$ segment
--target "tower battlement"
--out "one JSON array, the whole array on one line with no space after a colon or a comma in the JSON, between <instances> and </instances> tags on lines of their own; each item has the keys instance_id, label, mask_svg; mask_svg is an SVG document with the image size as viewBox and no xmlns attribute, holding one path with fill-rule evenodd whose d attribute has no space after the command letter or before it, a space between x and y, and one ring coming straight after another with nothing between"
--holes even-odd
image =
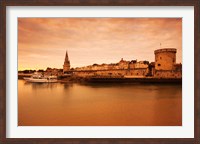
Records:
<instances>
[{"instance_id":1,"label":"tower battlement","mask_svg":"<svg viewBox=\"0 0 200 144\"><path fill-rule=\"evenodd\" d=\"M176 53L177 50L174 48L162 48L164 49L159 49L154 51L154 54L165 52L172 52Z\"/></svg>"}]
</instances>

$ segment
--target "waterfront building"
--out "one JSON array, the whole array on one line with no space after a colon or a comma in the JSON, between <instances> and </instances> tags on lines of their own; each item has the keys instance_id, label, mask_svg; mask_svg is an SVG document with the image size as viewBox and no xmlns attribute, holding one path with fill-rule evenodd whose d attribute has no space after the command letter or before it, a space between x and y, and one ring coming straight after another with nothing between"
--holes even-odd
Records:
<instances>
[{"instance_id":1,"label":"waterfront building","mask_svg":"<svg viewBox=\"0 0 200 144\"><path fill-rule=\"evenodd\" d=\"M129 61L122 60L124 59L122 57L118 64L119 69L128 69L129 63Z\"/></svg>"},{"instance_id":2,"label":"waterfront building","mask_svg":"<svg viewBox=\"0 0 200 144\"><path fill-rule=\"evenodd\" d=\"M176 64L176 54L177 50L174 48L162 48L164 49L159 49L154 51L155 57L155 70L154 77L161 78L182 78L182 65L180 64Z\"/></svg>"},{"instance_id":3,"label":"waterfront building","mask_svg":"<svg viewBox=\"0 0 200 144\"><path fill-rule=\"evenodd\" d=\"M149 62L147 61L140 61L136 63L135 64L135 68L139 68L138 69L142 68L146 69L144 68L148 68Z\"/></svg>"},{"instance_id":4,"label":"waterfront building","mask_svg":"<svg viewBox=\"0 0 200 144\"><path fill-rule=\"evenodd\" d=\"M143 61L139 61L135 60L127 61L122 58L118 63L102 64L95 64L82 67L78 67L76 68L72 71L70 71L70 64L68 56L68 54L66 51L65 61L63 67L63 73L68 73L72 72L74 76L81 77L131 77L141 78L144 77L167 78L182 78L182 64L177 64L176 61L176 54L177 50L174 48L162 48L164 49L159 49L154 51L155 57L155 62L150 62L145 60Z\"/></svg>"},{"instance_id":5,"label":"waterfront building","mask_svg":"<svg viewBox=\"0 0 200 144\"><path fill-rule=\"evenodd\" d=\"M44 73L46 75L51 76L49 75L54 75L59 76L63 74L63 69L60 69L47 67L47 68Z\"/></svg>"},{"instance_id":6,"label":"waterfront building","mask_svg":"<svg viewBox=\"0 0 200 144\"><path fill-rule=\"evenodd\" d=\"M162 48L164 49L159 49L154 51L155 57L155 69L158 70L173 70L174 68L174 64L176 64L176 49L174 48Z\"/></svg>"},{"instance_id":7,"label":"waterfront building","mask_svg":"<svg viewBox=\"0 0 200 144\"><path fill-rule=\"evenodd\" d=\"M70 68L70 63L68 55L68 52L66 51L65 59L63 67L63 73L65 73L69 72Z\"/></svg>"}]
</instances>

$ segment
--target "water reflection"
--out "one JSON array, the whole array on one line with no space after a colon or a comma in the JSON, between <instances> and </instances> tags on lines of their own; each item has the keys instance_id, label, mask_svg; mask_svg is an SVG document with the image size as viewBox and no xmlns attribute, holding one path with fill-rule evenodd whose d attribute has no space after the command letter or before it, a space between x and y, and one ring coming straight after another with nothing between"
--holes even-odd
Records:
<instances>
[{"instance_id":1,"label":"water reflection","mask_svg":"<svg viewBox=\"0 0 200 144\"><path fill-rule=\"evenodd\" d=\"M182 125L182 89L181 85L177 85L143 84L109 84L111 83L103 84L89 84L67 83L45 83L41 84L33 83L26 83L22 80L18 80L18 87L18 124L21 125L51 126L55 125L62 126L75 126L73 125L82 126L113 126L117 125L124 126L137 126L178 125Z\"/></svg>"},{"instance_id":2,"label":"water reflection","mask_svg":"<svg viewBox=\"0 0 200 144\"><path fill-rule=\"evenodd\" d=\"M57 87L57 83L36 83L24 82L24 85L27 86L31 86L33 90L34 89L42 89L46 88L50 89L55 88Z\"/></svg>"},{"instance_id":3,"label":"water reflection","mask_svg":"<svg viewBox=\"0 0 200 144\"><path fill-rule=\"evenodd\" d=\"M70 89L68 88L73 87L73 83L66 83L62 84L65 90L66 89Z\"/></svg>"}]
</instances>

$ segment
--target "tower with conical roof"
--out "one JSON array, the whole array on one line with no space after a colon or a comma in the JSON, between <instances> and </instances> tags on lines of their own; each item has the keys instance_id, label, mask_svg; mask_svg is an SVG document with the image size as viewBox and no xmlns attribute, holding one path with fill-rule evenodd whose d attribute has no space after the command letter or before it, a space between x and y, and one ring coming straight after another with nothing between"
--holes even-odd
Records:
<instances>
[{"instance_id":1,"label":"tower with conical roof","mask_svg":"<svg viewBox=\"0 0 200 144\"><path fill-rule=\"evenodd\" d=\"M70 70L70 63L68 55L68 52L66 51L65 59L63 67L63 73L64 73Z\"/></svg>"}]
</instances>

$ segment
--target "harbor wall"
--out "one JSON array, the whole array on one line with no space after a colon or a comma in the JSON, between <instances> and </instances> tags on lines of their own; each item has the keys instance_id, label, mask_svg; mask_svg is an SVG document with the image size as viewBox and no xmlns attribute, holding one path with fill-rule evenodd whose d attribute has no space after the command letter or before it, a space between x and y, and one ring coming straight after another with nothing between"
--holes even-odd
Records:
<instances>
[{"instance_id":1,"label":"harbor wall","mask_svg":"<svg viewBox=\"0 0 200 144\"><path fill-rule=\"evenodd\" d=\"M166 70L157 70L155 73L154 77L157 78L182 78L182 72L180 71Z\"/></svg>"},{"instance_id":2,"label":"harbor wall","mask_svg":"<svg viewBox=\"0 0 200 144\"><path fill-rule=\"evenodd\" d=\"M93 76L98 77L117 77L132 76L139 77L143 76L144 77L146 76L148 72L148 68L137 68L133 69L122 69L118 70L120 69L108 70L99 70L83 71L74 71L73 74L74 76L81 77L89 77Z\"/></svg>"}]
</instances>

